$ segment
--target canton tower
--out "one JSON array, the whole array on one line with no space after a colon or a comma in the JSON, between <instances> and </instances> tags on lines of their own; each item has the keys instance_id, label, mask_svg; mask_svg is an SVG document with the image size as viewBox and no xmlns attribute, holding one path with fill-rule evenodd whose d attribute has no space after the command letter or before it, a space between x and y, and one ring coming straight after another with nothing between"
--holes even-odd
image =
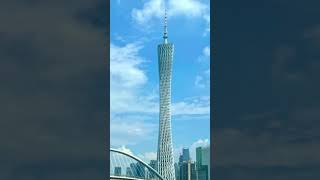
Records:
<instances>
[{"instance_id":1,"label":"canton tower","mask_svg":"<svg viewBox=\"0 0 320 180\"><path fill-rule=\"evenodd\" d=\"M159 67L160 95L160 102L159 125L158 148L157 155L158 171L161 176L166 180L175 180L174 160L173 155L172 135L171 128L171 88L172 70L172 66L174 46L172 43L168 43L167 20L167 15L165 11L164 29L164 33L163 37L164 41L163 43L158 45L158 63Z\"/></svg>"}]
</instances>

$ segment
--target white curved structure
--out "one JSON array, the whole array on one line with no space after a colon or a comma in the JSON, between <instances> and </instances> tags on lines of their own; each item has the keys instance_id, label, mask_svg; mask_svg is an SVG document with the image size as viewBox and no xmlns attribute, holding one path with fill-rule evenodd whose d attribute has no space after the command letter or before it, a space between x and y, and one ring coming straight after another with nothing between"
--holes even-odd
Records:
<instances>
[{"instance_id":1,"label":"white curved structure","mask_svg":"<svg viewBox=\"0 0 320 180\"><path fill-rule=\"evenodd\" d=\"M175 180L175 175L173 153L172 139L171 124L171 88L172 70L172 66L174 46L172 43L168 43L167 28L167 18L165 14L164 37L163 35L164 40L163 44L158 45L158 60L159 68L160 90L160 104L159 125L158 148L157 154L158 170L159 174L166 180Z\"/></svg>"},{"instance_id":2,"label":"white curved structure","mask_svg":"<svg viewBox=\"0 0 320 180\"><path fill-rule=\"evenodd\" d=\"M142 165L143 165L143 169L147 169L149 172L153 174L153 178L134 176L126 176L122 174L116 175L115 174L111 175L110 174L110 179L117 179L136 180L142 180L147 179L160 180L164 180L160 174L149 165L137 157L131 154L116 149L110 148L110 154L113 153L117 154L118 155L123 155L123 157L116 156L116 160L110 162L113 163L117 163L115 164L109 164L112 166L116 166L123 167L128 166L129 163L134 161ZM128 159L132 159L130 160L128 162ZM124 159L127 158L127 160Z\"/></svg>"}]
</instances>

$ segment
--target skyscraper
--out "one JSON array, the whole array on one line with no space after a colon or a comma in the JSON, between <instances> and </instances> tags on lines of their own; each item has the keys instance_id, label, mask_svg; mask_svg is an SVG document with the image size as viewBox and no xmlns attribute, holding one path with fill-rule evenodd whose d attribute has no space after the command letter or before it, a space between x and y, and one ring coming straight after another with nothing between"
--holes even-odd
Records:
<instances>
[{"instance_id":1,"label":"skyscraper","mask_svg":"<svg viewBox=\"0 0 320 180\"><path fill-rule=\"evenodd\" d=\"M182 161L184 162L180 163L179 176L178 175L179 179L177 180L196 180L197 176L196 175L195 163L190 161Z\"/></svg>"},{"instance_id":2,"label":"skyscraper","mask_svg":"<svg viewBox=\"0 0 320 180\"><path fill-rule=\"evenodd\" d=\"M191 176L191 180L196 180L197 176L196 175L195 163L193 163L190 161L189 160L190 166Z\"/></svg>"},{"instance_id":3,"label":"skyscraper","mask_svg":"<svg viewBox=\"0 0 320 180\"><path fill-rule=\"evenodd\" d=\"M202 165L201 167L196 170L197 180L208 180L208 166L206 165Z\"/></svg>"},{"instance_id":4,"label":"skyscraper","mask_svg":"<svg viewBox=\"0 0 320 180\"><path fill-rule=\"evenodd\" d=\"M121 167L115 167L114 174L116 176L121 176Z\"/></svg>"},{"instance_id":5,"label":"skyscraper","mask_svg":"<svg viewBox=\"0 0 320 180\"><path fill-rule=\"evenodd\" d=\"M210 146L205 146L207 147L203 147L202 150L202 165L203 165L207 166L208 170L207 171L208 175L206 176L208 176L208 180L210 180Z\"/></svg>"},{"instance_id":6,"label":"skyscraper","mask_svg":"<svg viewBox=\"0 0 320 180\"><path fill-rule=\"evenodd\" d=\"M176 180L179 180L180 178L180 162L179 164L177 163L174 164L175 172Z\"/></svg>"},{"instance_id":7,"label":"skyscraper","mask_svg":"<svg viewBox=\"0 0 320 180\"><path fill-rule=\"evenodd\" d=\"M127 167L126 170L126 176L129 177L133 177L132 169L129 167Z\"/></svg>"},{"instance_id":8,"label":"skyscraper","mask_svg":"<svg viewBox=\"0 0 320 180\"><path fill-rule=\"evenodd\" d=\"M137 177L138 176L137 173L138 175L137 171L137 167L136 163L131 163L130 166L131 172L133 177Z\"/></svg>"},{"instance_id":9,"label":"skyscraper","mask_svg":"<svg viewBox=\"0 0 320 180\"><path fill-rule=\"evenodd\" d=\"M157 160L150 160L149 166L150 165L153 169L157 170Z\"/></svg>"},{"instance_id":10,"label":"skyscraper","mask_svg":"<svg viewBox=\"0 0 320 180\"><path fill-rule=\"evenodd\" d=\"M202 164L202 147L197 147L196 150L196 168L199 169L201 168Z\"/></svg>"},{"instance_id":11,"label":"skyscraper","mask_svg":"<svg viewBox=\"0 0 320 180\"><path fill-rule=\"evenodd\" d=\"M180 179L178 180L190 180L191 176L190 175L190 168L189 163L184 161L184 163L183 161L180 165L180 172L179 170L180 176L179 174Z\"/></svg>"},{"instance_id":12,"label":"skyscraper","mask_svg":"<svg viewBox=\"0 0 320 180\"><path fill-rule=\"evenodd\" d=\"M145 168L143 164L139 162L137 162L136 165L137 172L136 170L137 174L137 176L140 178L144 178L145 176Z\"/></svg>"},{"instance_id":13,"label":"skyscraper","mask_svg":"<svg viewBox=\"0 0 320 180\"><path fill-rule=\"evenodd\" d=\"M160 103L159 126L158 149L157 153L158 171L163 178L167 180L175 180L175 175L173 153L172 141L171 122L171 88L172 70L172 66L174 46L172 43L168 43L167 21L167 17L165 12L164 33L163 38L164 42L158 46L158 62L159 66L160 96Z\"/></svg>"},{"instance_id":14,"label":"skyscraper","mask_svg":"<svg viewBox=\"0 0 320 180\"><path fill-rule=\"evenodd\" d=\"M196 163L197 179L200 180L209 180L210 178L210 147L208 146L206 147L197 147L196 150Z\"/></svg>"},{"instance_id":15,"label":"skyscraper","mask_svg":"<svg viewBox=\"0 0 320 180\"><path fill-rule=\"evenodd\" d=\"M189 149L187 148L183 148L182 151L182 161L189 161L190 160L190 156Z\"/></svg>"},{"instance_id":16,"label":"skyscraper","mask_svg":"<svg viewBox=\"0 0 320 180\"><path fill-rule=\"evenodd\" d=\"M178 162L181 163L183 162L183 157L180 153L179 160Z\"/></svg>"},{"instance_id":17,"label":"skyscraper","mask_svg":"<svg viewBox=\"0 0 320 180\"><path fill-rule=\"evenodd\" d=\"M149 165L155 170L157 171L157 161L155 160L150 160L150 161ZM150 179L155 178L155 177L154 173L150 173L150 171L147 171L149 174L146 176Z\"/></svg>"}]
</instances>

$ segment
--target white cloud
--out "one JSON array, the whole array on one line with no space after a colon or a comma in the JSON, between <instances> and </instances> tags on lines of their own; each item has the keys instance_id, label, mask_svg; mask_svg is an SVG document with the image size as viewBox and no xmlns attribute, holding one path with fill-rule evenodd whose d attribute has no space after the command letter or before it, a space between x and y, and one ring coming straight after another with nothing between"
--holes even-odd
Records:
<instances>
[{"instance_id":1,"label":"white cloud","mask_svg":"<svg viewBox=\"0 0 320 180\"><path fill-rule=\"evenodd\" d=\"M116 148L116 149L127 153L135 156L139 158L144 162L148 164L149 164L151 160L156 160L157 158L157 152L152 152L154 151L149 152L145 152L142 154L136 154L132 152L132 150L123 145L118 148Z\"/></svg>"},{"instance_id":2,"label":"white cloud","mask_svg":"<svg viewBox=\"0 0 320 180\"><path fill-rule=\"evenodd\" d=\"M113 36L116 41L121 42L125 42L125 39L122 37L124 36L122 36L117 33L115 33L114 36Z\"/></svg>"},{"instance_id":3,"label":"white cloud","mask_svg":"<svg viewBox=\"0 0 320 180\"><path fill-rule=\"evenodd\" d=\"M142 63L147 62L139 55L139 51L143 46L139 43L135 43L127 44L121 47L115 45L111 43L110 48L110 104L112 113L131 112L153 112L156 110L156 106L155 102L157 97L154 92L147 94L141 94L141 91L145 86L148 80L145 71L141 67Z\"/></svg>"},{"instance_id":4,"label":"white cloud","mask_svg":"<svg viewBox=\"0 0 320 180\"><path fill-rule=\"evenodd\" d=\"M190 146L190 155L192 159L192 160L196 160L196 148L199 147L209 147L210 145L210 140L208 139L199 139Z\"/></svg>"},{"instance_id":5,"label":"white cloud","mask_svg":"<svg viewBox=\"0 0 320 180\"><path fill-rule=\"evenodd\" d=\"M156 121L151 122L147 121L148 117L140 116L131 116L129 115L125 116L113 115L115 116L111 116L110 127L110 137L111 135L110 143L112 147L117 147L125 145L134 145L140 142L146 141L151 139L152 140L156 138L155 136L156 134L157 126Z\"/></svg>"},{"instance_id":6,"label":"white cloud","mask_svg":"<svg viewBox=\"0 0 320 180\"><path fill-rule=\"evenodd\" d=\"M195 81L195 87L205 89L203 88L208 88L209 90L210 84L210 69L206 70L199 75L196 76Z\"/></svg>"},{"instance_id":7,"label":"white cloud","mask_svg":"<svg viewBox=\"0 0 320 180\"><path fill-rule=\"evenodd\" d=\"M199 1L195 0L169 0L168 3L168 7L169 15L173 16L177 15L181 15L190 17L201 17L208 13L209 13L209 8L208 4L205 4Z\"/></svg>"},{"instance_id":8,"label":"white cloud","mask_svg":"<svg viewBox=\"0 0 320 180\"><path fill-rule=\"evenodd\" d=\"M159 17L157 18L163 17L164 13L164 1L162 0L151 0L147 2L146 2L143 7L142 9L138 9L134 8L131 13L132 15L133 20L139 24L140 25L144 25L148 23L153 17Z\"/></svg>"},{"instance_id":9,"label":"white cloud","mask_svg":"<svg viewBox=\"0 0 320 180\"><path fill-rule=\"evenodd\" d=\"M116 149L122 151L129 154L133 155L132 151L130 149L123 145L124 146L122 146Z\"/></svg>"},{"instance_id":10,"label":"white cloud","mask_svg":"<svg viewBox=\"0 0 320 180\"><path fill-rule=\"evenodd\" d=\"M207 69L204 73L209 76L210 76L210 69L211 68Z\"/></svg>"},{"instance_id":11,"label":"white cloud","mask_svg":"<svg viewBox=\"0 0 320 180\"><path fill-rule=\"evenodd\" d=\"M198 121L209 120L210 118L210 114L202 114L200 115L182 115L174 116L173 119L175 121Z\"/></svg>"},{"instance_id":12,"label":"white cloud","mask_svg":"<svg viewBox=\"0 0 320 180\"><path fill-rule=\"evenodd\" d=\"M204 33L202 34L205 36L210 33L210 14L209 13L203 16L203 17L206 23L206 28Z\"/></svg>"},{"instance_id":13,"label":"white cloud","mask_svg":"<svg viewBox=\"0 0 320 180\"><path fill-rule=\"evenodd\" d=\"M172 115L195 115L210 114L210 97L206 96L201 96L203 97L196 97L188 99L185 100L180 102L174 103L172 105Z\"/></svg>"},{"instance_id":14,"label":"white cloud","mask_svg":"<svg viewBox=\"0 0 320 180\"><path fill-rule=\"evenodd\" d=\"M179 159L179 157L182 153L182 149L185 148L189 148L190 158L191 156L192 161L195 161L196 159L196 148L199 147L206 147L210 146L210 140L208 139L200 139L198 140L193 143L188 147L178 146L180 147L174 148L174 158L176 163Z\"/></svg>"},{"instance_id":15,"label":"white cloud","mask_svg":"<svg viewBox=\"0 0 320 180\"><path fill-rule=\"evenodd\" d=\"M157 129L159 107L158 90L154 89L150 91L146 87L148 83L146 72L142 67L147 61L139 55L139 52L143 47L141 43L130 43L123 46L118 46L112 43L111 42L110 49L110 99L111 121L111 145L118 147L124 145L133 145L153 138ZM172 103L172 116L191 115L208 115L210 112L210 98L205 96L203 97L197 97L186 99L182 101Z\"/></svg>"},{"instance_id":16,"label":"white cloud","mask_svg":"<svg viewBox=\"0 0 320 180\"><path fill-rule=\"evenodd\" d=\"M203 49L203 55L207 57L210 57L210 48L211 47L207 46Z\"/></svg>"},{"instance_id":17,"label":"white cloud","mask_svg":"<svg viewBox=\"0 0 320 180\"><path fill-rule=\"evenodd\" d=\"M145 86L148 80L144 69L141 68L141 64L145 62L143 58L139 56L139 51L142 47L142 45L138 43L132 43L121 47L111 44L110 49L110 79L111 83L110 88L110 97L111 113L126 113L130 112L151 113L159 113L157 89L146 94ZM191 102L186 101L176 102L172 104L173 115L186 114L204 114L209 112L209 98L198 97Z\"/></svg>"},{"instance_id":18,"label":"white cloud","mask_svg":"<svg viewBox=\"0 0 320 180\"><path fill-rule=\"evenodd\" d=\"M205 30L204 35L208 34L210 30L210 7L209 3L204 3L200 1L194 0L169 0L165 2L165 0L149 0L144 4L142 9L138 9L134 8L131 13L134 22L135 22L139 25L143 25L144 27L148 26L151 20L155 19L163 18L164 15L165 3L167 4L166 6L168 13L168 17L177 16L183 16L189 18L200 18L205 21L207 26Z\"/></svg>"},{"instance_id":19,"label":"white cloud","mask_svg":"<svg viewBox=\"0 0 320 180\"><path fill-rule=\"evenodd\" d=\"M141 43L130 43L123 46L118 46L112 43L111 42L110 49L110 109L111 113L110 120L111 146L116 147L127 145L133 145L146 140L153 135L156 128L155 124L147 121L149 117L141 115L128 115L125 113L139 113L154 112L156 109L156 98L153 94L155 93L147 94L142 91L148 81L145 71L140 66L147 61L139 55L139 52L143 47Z\"/></svg>"},{"instance_id":20,"label":"white cloud","mask_svg":"<svg viewBox=\"0 0 320 180\"><path fill-rule=\"evenodd\" d=\"M137 43L133 43L131 44L127 44L127 45L123 47L119 47L112 44L110 46L110 73L112 80L116 80L110 82L117 82L117 84L112 84L113 87L119 85L123 86L127 88L133 88L143 84L147 81L147 77L146 76L142 70L140 70L138 66L143 62L143 57L142 59L139 55L138 57L138 51L143 47Z\"/></svg>"},{"instance_id":21,"label":"white cloud","mask_svg":"<svg viewBox=\"0 0 320 180\"><path fill-rule=\"evenodd\" d=\"M182 153L182 148L186 148L182 146L178 146L180 147L174 147L173 151L174 161L177 162L179 161L179 157Z\"/></svg>"},{"instance_id":22,"label":"white cloud","mask_svg":"<svg viewBox=\"0 0 320 180\"><path fill-rule=\"evenodd\" d=\"M143 154L141 154L137 156L145 162L149 164L150 160L156 160L157 158L157 152L146 152Z\"/></svg>"},{"instance_id":23,"label":"white cloud","mask_svg":"<svg viewBox=\"0 0 320 180\"><path fill-rule=\"evenodd\" d=\"M210 87L210 68L208 68L208 69L202 72L195 77L195 87L202 88L206 88ZM210 62L210 46L207 46L203 48L202 53L199 57L198 60L198 62L203 63L206 65Z\"/></svg>"},{"instance_id":24,"label":"white cloud","mask_svg":"<svg viewBox=\"0 0 320 180\"><path fill-rule=\"evenodd\" d=\"M200 88L204 88L205 86L205 84L203 82L203 77L199 75L197 75L195 81L195 86Z\"/></svg>"},{"instance_id":25,"label":"white cloud","mask_svg":"<svg viewBox=\"0 0 320 180\"><path fill-rule=\"evenodd\" d=\"M198 62L206 62L210 61L210 46L207 46L202 49L202 54L198 57L197 61L198 59Z\"/></svg>"}]
</instances>

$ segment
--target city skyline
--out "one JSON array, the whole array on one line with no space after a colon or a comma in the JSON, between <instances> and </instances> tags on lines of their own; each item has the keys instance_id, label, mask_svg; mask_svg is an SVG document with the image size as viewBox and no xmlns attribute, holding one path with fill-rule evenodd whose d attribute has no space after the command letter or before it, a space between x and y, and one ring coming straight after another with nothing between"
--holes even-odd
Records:
<instances>
[{"instance_id":1,"label":"city skyline","mask_svg":"<svg viewBox=\"0 0 320 180\"><path fill-rule=\"evenodd\" d=\"M129 177L153 179L161 176L159 174L157 166L158 162L157 160L152 160L149 162L144 162L140 159L132 154L114 149L112 148L110 156L111 160L110 165L110 173L112 178L117 177L124 176ZM197 150L196 155L196 159L192 160L188 148L183 148L182 153L179 158L179 162L174 163L174 168L176 180L210 180L210 160L210 146L200 146L196 148ZM163 177L165 179L169 179L164 177Z\"/></svg>"},{"instance_id":2,"label":"city skyline","mask_svg":"<svg viewBox=\"0 0 320 180\"><path fill-rule=\"evenodd\" d=\"M111 87L110 91L111 105L111 147L118 148L132 152L148 162L152 159L156 159L159 112L159 83L156 45L162 42L164 5L162 1L133 2L121 1L111 3L111 27L110 31L111 37L110 53ZM177 161L180 147L191 147L191 156L195 158L195 147L199 145L209 145L210 100L209 91L210 86L209 71L210 58L209 33L209 1L197 2L191 2L193 9L187 8L182 4L167 1L170 32L170 38L176 47L173 67L172 88L172 130L175 162ZM162 19L158 14L161 10ZM186 41L193 42L186 45Z\"/></svg>"}]
</instances>

